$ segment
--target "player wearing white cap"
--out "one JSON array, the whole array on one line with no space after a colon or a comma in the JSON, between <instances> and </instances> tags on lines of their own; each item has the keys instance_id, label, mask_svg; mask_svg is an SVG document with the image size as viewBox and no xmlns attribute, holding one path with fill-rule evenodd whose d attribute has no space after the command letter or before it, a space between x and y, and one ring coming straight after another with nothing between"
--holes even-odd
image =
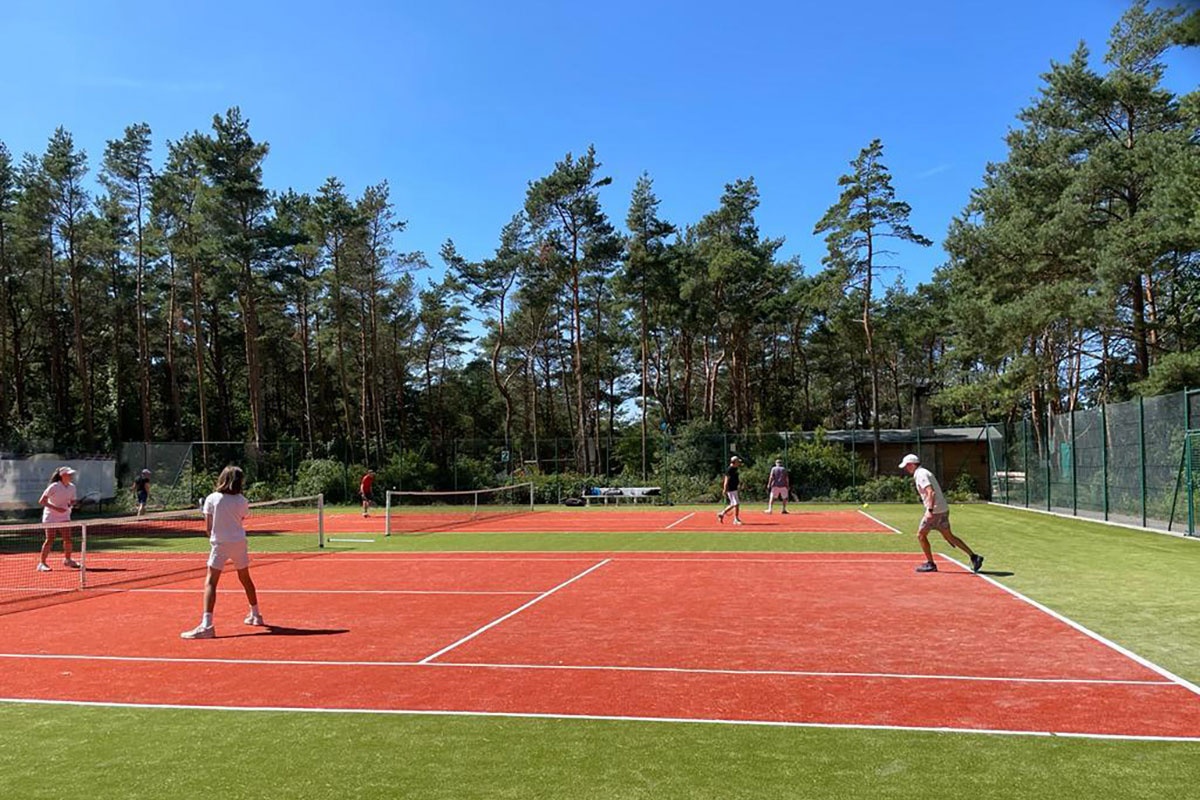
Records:
<instances>
[{"instance_id":1,"label":"player wearing white cap","mask_svg":"<svg viewBox=\"0 0 1200 800\"><path fill-rule=\"evenodd\" d=\"M920 466L920 458L914 454L907 454L903 458L898 466L912 476L925 508L925 512L919 525L918 536L926 561L916 568L917 572L936 572L937 568L928 539L929 530L938 530L950 545L965 552L969 557L972 571L979 572L984 561L983 557L974 552L966 543L952 532L949 519L949 507L938 481L929 470Z\"/></svg>"},{"instance_id":2,"label":"player wearing white cap","mask_svg":"<svg viewBox=\"0 0 1200 800\"><path fill-rule=\"evenodd\" d=\"M734 516L734 525L743 525L740 516L740 505L738 491L740 483L739 470L742 460L737 456L731 456L730 464L724 475L722 490L728 500L728 504L718 515L719 522L723 523L726 514L732 511Z\"/></svg>"},{"instance_id":3,"label":"player wearing white cap","mask_svg":"<svg viewBox=\"0 0 1200 800\"><path fill-rule=\"evenodd\" d=\"M76 503L76 488L73 482L76 471L68 466L60 466L54 471L50 483L39 498L39 504L43 507L42 522L50 527L45 528L45 536L36 570L47 573L51 569L47 561L57 534L61 532L63 544L64 566L75 569L79 568L79 564L73 560L72 530L70 526L55 526L56 523L70 523L72 510Z\"/></svg>"}]
</instances>

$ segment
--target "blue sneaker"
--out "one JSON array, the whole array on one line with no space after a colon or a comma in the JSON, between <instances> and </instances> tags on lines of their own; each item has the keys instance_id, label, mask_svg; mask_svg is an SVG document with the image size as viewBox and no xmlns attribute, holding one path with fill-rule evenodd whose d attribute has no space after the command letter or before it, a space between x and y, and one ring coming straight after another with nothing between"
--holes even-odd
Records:
<instances>
[{"instance_id":1,"label":"blue sneaker","mask_svg":"<svg viewBox=\"0 0 1200 800\"><path fill-rule=\"evenodd\" d=\"M922 564L916 567L915 571L919 573L923 573L938 572L938 567L934 562L930 561Z\"/></svg>"},{"instance_id":2,"label":"blue sneaker","mask_svg":"<svg viewBox=\"0 0 1200 800\"><path fill-rule=\"evenodd\" d=\"M984 559L981 555L975 554L970 557L971 568L974 573L979 573L983 565Z\"/></svg>"}]
</instances>

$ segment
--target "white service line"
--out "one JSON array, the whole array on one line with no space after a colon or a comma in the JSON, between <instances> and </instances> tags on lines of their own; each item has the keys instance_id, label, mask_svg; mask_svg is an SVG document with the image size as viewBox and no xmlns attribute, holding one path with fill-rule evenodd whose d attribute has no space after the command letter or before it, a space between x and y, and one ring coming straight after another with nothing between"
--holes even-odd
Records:
<instances>
[{"instance_id":1,"label":"white service line","mask_svg":"<svg viewBox=\"0 0 1200 800\"><path fill-rule=\"evenodd\" d=\"M502 718L697 724L849 730L874 730L1021 736L1133 741L1178 742L1200 742L1200 737L1109 734L1103 733L944 727L841 723L826 723L732 719L630 716L612 715L503 712L460 710L339 708L311 708L284 706L234 706L136 703L66 700L50 700L0 697L1 703L141 709L229 712L271 712L346 714L372 714L439 717L454 716Z\"/></svg>"},{"instance_id":2,"label":"white service line","mask_svg":"<svg viewBox=\"0 0 1200 800\"><path fill-rule=\"evenodd\" d=\"M693 675L723 675L727 676L897 680L923 680L1033 684L1098 685L1125 685L1178 688L1176 683L1166 680L1111 679L1097 678L1041 678L1037 677L870 672L669 667L655 666L535 664L407 661L362 661L180 657L86 655L0 653L0 659L20 659L152 663L183 663L228 665L405 668L415 667L523 671L576 671L654 673Z\"/></svg>"},{"instance_id":3,"label":"white service line","mask_svg":"<svg viewBox=\"0 0 1200 800\"><path fill-rule=\"evenodd\" d=\"M688 514L666 526L664 529L667 530L671 529L685 521L695 516L697 512L692 512Z\"/></svg>"},{"instance_id":4,"label":"white service line","mask_svg":"<svg viewBox=\"0 0 1200 800\"><path fill-rule=\"evenodd\" d=\"M898 534L902 534L902 531L886 523L874 516L860 509L857 509L858 513L887 528L891 531Z\"/></svg>"},{"instance_id":5,"label":"white service line","mask_svg":"<svg viewBox=\"0 0 1200 800\"><path fill-rule=\"evenodd\" d=\"M1141 665L1159 674L1183 688L1200 696L1200 687L1192 683L1122 646L1116 643L1044 605L984 574L979 574L979 577L996 587L1022 601ZM969 571L968 567L954 558L939 552L939 556Z\"/></svg>"},{"instance_id":6,"label":"white service line","mask_svg":"<svg viewBox=\"0 0 1200 800\"><path fill-rule=\"evenodd\" d=\"M457 641L426 657L418 663L425 664L467 642L542 600L612 561L609 557L601 561L532 599L528 602L471 633Z\"/></svg>"}]
</instances>

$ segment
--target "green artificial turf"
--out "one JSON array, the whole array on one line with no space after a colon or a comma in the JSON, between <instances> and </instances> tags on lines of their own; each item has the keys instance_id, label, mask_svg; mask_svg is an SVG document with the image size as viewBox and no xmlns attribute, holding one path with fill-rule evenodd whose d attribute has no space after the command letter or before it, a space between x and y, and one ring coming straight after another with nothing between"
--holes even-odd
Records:
<instances>
[{"instance_id":1,"label":"green artificial turf","mask_svg":"<svg viewBox=\"0 0 1200 800\"><path fill-rule=\"evenodd\" d=\"M995 735L565 719L167 710L0 704L0 798L324 798L328 797L497 798L1048 798L1064 797L1195 798L1200 744L1096 740ZM1200 620L1196 595L1200 542L980 505L959 505L952 512L956 531L988 559L985 567L996 579L1193 682L1200 682ZM444 535L394 537L351 546L361 550L664 550L905 551L920 559L914 535L743 534L719 533ZM915 527L918 506L871 506L869 513L907 532ZM254 537L254 549L295 549L288 537Z\"/></svg>"}]
</instances>

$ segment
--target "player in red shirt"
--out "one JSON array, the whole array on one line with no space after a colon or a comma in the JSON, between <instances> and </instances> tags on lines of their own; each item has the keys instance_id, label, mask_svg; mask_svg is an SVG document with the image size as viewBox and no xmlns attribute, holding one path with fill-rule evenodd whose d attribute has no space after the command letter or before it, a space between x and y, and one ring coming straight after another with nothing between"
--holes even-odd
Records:
<instances>
[{"instance_id":1,"label":"player in red shirt","mask_svg":"<svg viewBox=\"0 0 1200 800\"><path fill-rule=\"evenodd\" d=\"M374 477L374 471L368 470L361 480L360 484L359 493L362 499L362 513L363 517L368 517L371 500Z\"/></svg>"}]
</instances>

